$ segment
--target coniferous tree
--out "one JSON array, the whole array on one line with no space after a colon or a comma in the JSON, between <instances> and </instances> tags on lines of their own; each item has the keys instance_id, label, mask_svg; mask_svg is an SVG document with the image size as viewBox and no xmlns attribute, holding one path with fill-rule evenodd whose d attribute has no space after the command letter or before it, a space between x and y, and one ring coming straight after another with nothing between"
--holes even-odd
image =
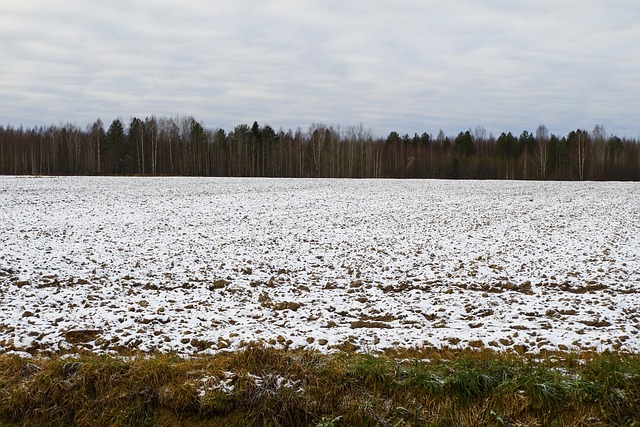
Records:
<instances>
[{"instance_id":1,"label":"coniferous tree","mask_svg":"<svg viewBox=\"0 0 640 427\"><path fill-rule=\"evenodd\" d=\"M126 142L124 127L122 123L119 119L115 119L110 125L105 137L105 144L106 164L105 173L112 174L120 174L127 173L125 169Z\"/></svg>"}]
</instances>

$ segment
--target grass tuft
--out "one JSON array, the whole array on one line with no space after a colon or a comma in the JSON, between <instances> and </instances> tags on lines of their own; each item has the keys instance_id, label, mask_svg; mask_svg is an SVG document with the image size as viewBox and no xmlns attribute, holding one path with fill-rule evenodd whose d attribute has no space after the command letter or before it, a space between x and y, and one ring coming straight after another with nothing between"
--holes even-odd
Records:
<instances>
[{"instance_id":1,"label":"grass tuft","mask_svg":"<svg viewBox=\"0 0 640 427\"><path fill-rule=\"evenodd\" d=\"M119 357L88 355L26 359L11 355L0 355L0 425L22 426L31 425L66 426L154 426L158 425L209 426L386 426L473 426L563 425L572 426L640 425L640 356L632 354L552 354L533 356L470 350L424 349L397 350L392 354L321 353L312 351L275 349L253 344L244 351L185 359L170 355L129 355Z\"/></svg>"}]
</instances>

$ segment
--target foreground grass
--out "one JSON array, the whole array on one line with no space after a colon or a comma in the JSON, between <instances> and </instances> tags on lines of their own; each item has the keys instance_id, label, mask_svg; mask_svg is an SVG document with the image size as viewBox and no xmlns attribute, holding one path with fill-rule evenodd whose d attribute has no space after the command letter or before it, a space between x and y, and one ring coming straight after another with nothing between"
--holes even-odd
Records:
<instances>
[{"instance_id":1,"label":"foreground grass","mask_svg":"<svg viewBox=\"0 0 640 427\"><path fill-rule=\"evenodd\" d=\"M559 354L536 357L505 353L442 350L408 351L380 356L344 353L327 355L311 351L292 351L253 347L241 352L188 359L168 355L113 357L91 355L32 359L6 355L0 356L0 425L98 426L273 426L590 426L640 426L640 355L616 354Z\"/></svg>"}]
</instances>

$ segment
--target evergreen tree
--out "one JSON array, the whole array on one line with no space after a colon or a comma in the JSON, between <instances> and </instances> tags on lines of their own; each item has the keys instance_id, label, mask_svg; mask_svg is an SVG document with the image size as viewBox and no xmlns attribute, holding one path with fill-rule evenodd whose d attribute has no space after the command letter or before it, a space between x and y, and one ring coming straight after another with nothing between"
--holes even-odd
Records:
<instances>
[{"instance_id":1,"label":"evergreen tree","mask_svg":"<svg viewBox=\"0 0 640 427\"><path fill-rule=\"evenodd\" d=\"M124 166L125 166L124 158L126 153L126 138L123 124L119 119L115 119L110 125L105 137L106 166L105 173L112 174L119 174L126 173Z\"/></svg>"}]
</instances>

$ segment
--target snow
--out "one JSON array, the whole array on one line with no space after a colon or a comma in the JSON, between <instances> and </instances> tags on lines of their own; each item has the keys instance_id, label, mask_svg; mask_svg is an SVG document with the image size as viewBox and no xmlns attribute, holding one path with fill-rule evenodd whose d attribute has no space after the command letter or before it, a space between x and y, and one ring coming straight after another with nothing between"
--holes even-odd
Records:
<instances>
[{"instance_id":1,"label":"snow","mask_svg":"<svg viewBox=\"0 0 640 427\"><path fill-rule=\"evenodd\" d=\"M528 351L578 349L640 351L640 185L636 183L398 180L346 180L90 177L4 177L0 177L0 352L62 352L81 348L99 352L117 352L125 349L168 352L191 355L241 348L253 340L280 347L308 347L328 351L346 347L372 352L394 347L429 346L512 348Z\"/></svg>"}]
</instances>

